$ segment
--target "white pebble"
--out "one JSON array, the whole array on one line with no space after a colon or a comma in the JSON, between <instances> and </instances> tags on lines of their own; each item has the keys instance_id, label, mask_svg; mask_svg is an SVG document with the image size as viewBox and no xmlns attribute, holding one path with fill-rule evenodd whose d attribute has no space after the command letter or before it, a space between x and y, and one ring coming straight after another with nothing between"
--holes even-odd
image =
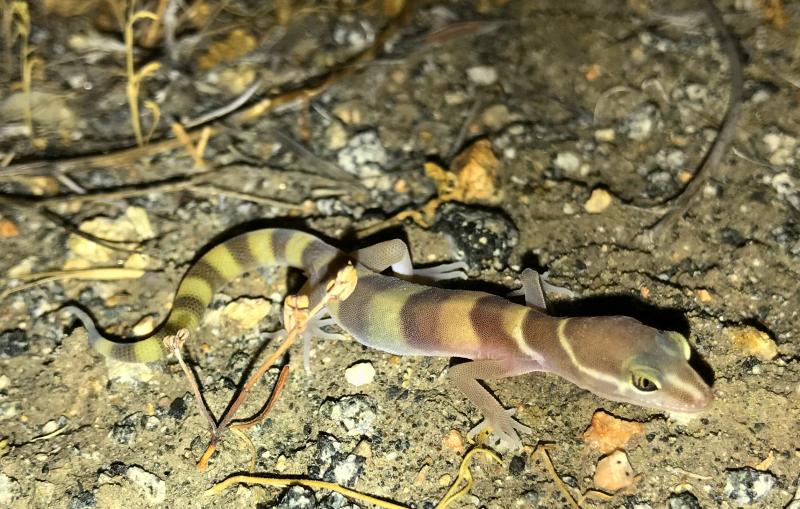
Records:
<instances>
[{"instance_id":1,"label":"white pebble","mask_svg":"<svg viewBox=\"0 0 800 509\"><path fill-rule=\"evenodd\" d=\"M561 152L557 154L555 159L553 162L554 166L568 173L573 173L579 168L580 164L580 159L575 153L566 151L568 152Z\"/></svg>"},{"instance_id":2,"label":"white pebble","mask_svg":"<svg viewBox=\"0 0 800 509\"><path fill-rule=\"evenodd\" d=\"M371 363L366 361L364 362L359 362L349 367L345 371L345 378L347 382L354 386L358 387L369 384L374 380L375 374L375 370Z\"/></svg>"},{"instance_id":3,"label":"white pebble","mask_svg":"<svg viewBox=\"0 0 800 509\"><path fill-rule=\"evenodd\" d=\"M490 85L496 82L498 77L496 69L490 66L475 66L467 69L467 73L469 80L478 85Z\"/></svg>"}]
</instances>

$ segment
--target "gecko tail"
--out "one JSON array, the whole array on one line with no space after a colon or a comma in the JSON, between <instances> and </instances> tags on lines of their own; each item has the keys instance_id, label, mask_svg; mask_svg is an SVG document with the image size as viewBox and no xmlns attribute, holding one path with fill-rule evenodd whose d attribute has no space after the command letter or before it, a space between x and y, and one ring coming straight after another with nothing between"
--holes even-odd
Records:
<instances>
[{"instance_id":1,"label":"gecko tail","mask_svg":"<svg viewBox=\"0 0 800 509\"><path fill-rule=\"evenodd\" d=\"M162 360L165 354L161 339L159 334L144 338L135 338L129 341L114 340L103 334L97 327L91 316L80 307L73 305L62 306L61 311L69 313L77 319L87 331L88 341L92 349L105 357L125 362L152 362Z\"/></svg>"}]
</instances>

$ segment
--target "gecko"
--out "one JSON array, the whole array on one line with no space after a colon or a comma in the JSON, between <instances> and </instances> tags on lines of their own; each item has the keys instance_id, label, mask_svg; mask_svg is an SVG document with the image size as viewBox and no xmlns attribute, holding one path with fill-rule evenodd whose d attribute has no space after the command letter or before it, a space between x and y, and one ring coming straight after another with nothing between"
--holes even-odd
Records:
<instances>
[{"instance_id":1,"label":"gecko","mask_svg":"<svg viewBox=\"0 0 800 509\"><path fill-rule=\"evenodd\" d=\"M327 284L346 263L353 263L357 271L357 286L347 299L327 303L327 313L304 330L304 359L307 366L311 337L336 338L341 337L322 328L334 323L361 344L392 354L462 358L466 361L448 367L448 377L482 413L485 419L468 433L470 437L486 429L514 449L522 445L519 436L532 430L515 419L479 381L489 381L534 372L550 372L605 399L671 412L698 413L708 408L714 400L711 389L689 363L691 348L686 338L678 332L658 330L626 316L560 317L548 314L540 276L530 268L521 273L524 306L500 296L472 290L448 289L419 283L465 277L463 261L422 269L413 268L408 247L401 239L389 240L349 253L339 249L307 232L270 227L241 234L212 247L189 268L178 287L172 307L165 321L148 336L115 341L100 332L87 314L75 306L68 307L85 326L92 348L104 356L127 362L147 363L162 360L167 355L162 339L183 329L196 330L216 290L245 273L262 266L287 266L303 270L308 278L301 292L308 295L312 307L322 299Z\"/></svg>"}]
</instances>

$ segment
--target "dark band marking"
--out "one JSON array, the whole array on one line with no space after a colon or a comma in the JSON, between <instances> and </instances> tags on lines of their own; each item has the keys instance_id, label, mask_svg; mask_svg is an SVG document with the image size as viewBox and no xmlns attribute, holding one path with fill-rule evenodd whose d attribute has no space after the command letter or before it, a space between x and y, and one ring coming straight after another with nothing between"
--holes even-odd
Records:
<instances>
[{"instance_id":1,"label":"dark band marking","mask_svg":"<svg viewBox=\"0 0 800 509\"><path fill-rule=\"evenodd\" d=\"M199 322L206 310L206 306L202 301L191 295L183 295L177 297L174 302L172 310L185 310L190 312L197 317Z\"/></svg>"},{"instance_id":2,"label":"dark band marking","mask_svg":"<svg viewBox=\"0 0 800 509\"><path fill-rule=\"evenodd\" d=\"M224 243L228 250L232 256L243 270L251 269L258 263L251 253L247 234L243 234L229 240Z\"/></svg>"},{"instance_id":3,"label":"dark band marking","mask_svg":"<svg viewBox=\"0 0 800 509\"><path fill-rule=\"evenodd\" d=\"M215 267L205 260L201 258L190 268L185 277L192 276L201 278L207 280L213 291L217 290L228 281L217 271Z\"/></svg>"},{"instance_id":4,"label":"dark band marking","mask_svg":"<svg viewBox=\"0 0 800 509\"><path fill-rule=\"evenodd\" d=\"M517 351L516 342L514 338L503 326L503 321L504 311L509 305L509 301L501 297L493 295L486 295L479 298L469 313L469 317L472 327L476 334L481 340L484 347L490 347L498 351L503 348L507 348L511 351Z\"/></svg>"}]
</instances>

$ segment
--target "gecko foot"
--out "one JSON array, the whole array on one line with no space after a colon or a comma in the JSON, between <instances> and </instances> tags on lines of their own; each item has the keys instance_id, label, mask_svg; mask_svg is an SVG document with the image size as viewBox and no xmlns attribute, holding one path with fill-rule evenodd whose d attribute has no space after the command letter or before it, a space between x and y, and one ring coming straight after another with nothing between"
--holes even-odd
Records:
<instances>
[{"instance_id":1,"label":"gecko foot","mask_svg":"<svg viewBox=\"0 0 800 509\"><path fill-rule=\"evenodd\" d=\"M475 437L485 431L488 431L499 439L512 449L519 449L523 445L518 434L530 434L532 430L528 427L513 419L516 409L512 408L505 410L504 414L493 416L495 419L486 418L470 430L467 434L468 440L474 440Z\"/></svg>"}]
</instances>

